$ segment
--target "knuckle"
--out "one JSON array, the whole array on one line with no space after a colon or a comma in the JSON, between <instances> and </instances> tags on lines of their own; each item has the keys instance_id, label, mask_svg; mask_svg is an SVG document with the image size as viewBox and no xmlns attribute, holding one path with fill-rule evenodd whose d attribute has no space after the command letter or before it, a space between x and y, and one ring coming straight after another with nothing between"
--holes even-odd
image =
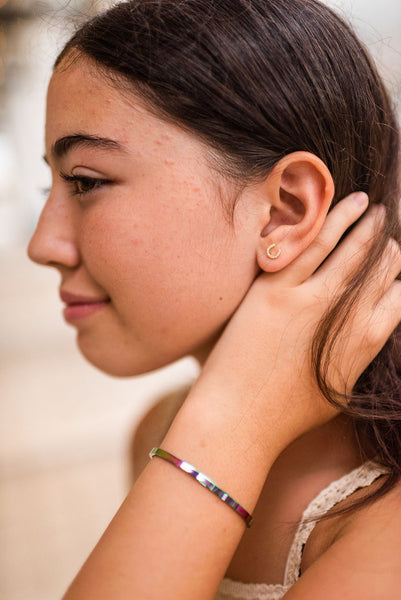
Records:
<instances>
[{"instance_id":1,"label":"knuckle","mask_svg":"<svg viewBox=\"0 0 401 600\"><path fill-rule=\"evenodd\" d=\"M382 204L375 204L370 207L369 212L370 217L374 220L376 225L383 226L385 222L387 213L387 211L386 207Z\"/></svg>"},{"instance_id":2,"label":"knuckle","mask_svg":"<svg viewBox=\"0 0 401 600\"><path fill-rule=\"evenodd\" d=\"M382 315L382 318L378 318L373 327L372 325L365 331L364 340L364 344L366 344L366 348L369 349L374 350L381 347L386 339L387 333L381 325L380 327L380 323L383 322L384 315Z\"/></svg>"},{"instance_id":3,"label":"knuckle","mask_svg":"<svg viewBox=\"0 0 401 600\"><path fill-rule=\"evenodd\" d=\"M392 238L388 241L387 246L387 250L389 254L392 259L398 262L401 262L401 248L399 244L395 239Z\"/></svg>"},{"instance_id":4,"label":"knuckle","mask_svg":"<svg viewBox=\"0 0 401 600\"><path fill-rule=\"evenodd\" d=\"M363 219L351 233L354 238L355 243L368 249L369 244L373 244L376 237L378 229L377 222L375 219Z\"/></svg>"},{"instance_id":5,"label":"knuckle","mask_svg":"<svg viewBox=\"0 0 401 600\"><path fill-rule=\"evenodd\" d=\"M353 241L355 245L357 251L363 251L363 253L367 253L370 249L374 239L374 231L371 229L366 227L362 227L352 232L353 236Z\"/></svg>"},{"instance_id":6,"label":"knuckle","mask_svg":"<svg viewBox=\"0 0 401 600\"><path fill-rule=\"evenodd\" d=\"M313 245L315 249L319 251L319 253L325 254L330 252L331 248L331 245L327 239L322 236L318 236L314 241Z\"/></svg>"}]
</instances>

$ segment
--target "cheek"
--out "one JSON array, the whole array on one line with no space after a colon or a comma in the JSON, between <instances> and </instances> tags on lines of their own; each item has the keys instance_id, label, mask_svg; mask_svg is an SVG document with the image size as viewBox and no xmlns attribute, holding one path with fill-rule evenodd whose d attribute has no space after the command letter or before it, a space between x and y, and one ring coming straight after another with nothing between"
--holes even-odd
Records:
<instances>
[{"instance_id":1,"label":"cheek","mask_svg":"<svg viewBox=\"0 0 401 600\"><path fill-rule=\"evenodd\" d=\"M173 198L164 204L162 200L156 205L151 198L144 202L136 201L136 210L130 210L130 203L119 203L113 212L106 210L93 210L86 219L81 236L85 263L89 265L93 264L104 278L116 284L120 282L134 285L140 282L147 289L158 289L166 291L171 288L189 290L193 287L203 289L206 295L210 284L223 279L226 272L226 264L230 259L233 243L232 237L227 225L219 214L194 200L183 209L184 201Z\"/></svg>"},{"instance_id":2,"label":"cheek","mask_svg":"<svg viewBox=\"0 0 401 600\"><path fill-rule=\"evenodd\" d=\"M228 297L226 292L230 289L229 272L225 267L222 250L218 245L202 244L196 234L188 236L188 229L155 231L151 228L144 228L134 236L131 231L120 237L118 243L110 244L107 253L102 262L102 271L109 284L116 293L121 304L134 305L140 313L152 320L155 315L158 324L174 322L177 314L181 319L200 318L202 312L208 312Z\"/></svg>"},{"instance_id":3,"label":"cheek","mask_svg":"<svg viewBox=\"0 0 401 600\"><path fill-rule=\"evenodd\" d=\"M255 275L253 262L248 253L243 251L233 236L232 230L224 219L210 210L173 210L168 206L159 206L159 210L134 214L119 209L118 214L95 213L86 221L83 242L83 250L86 267L92 278L111 296L116 315L131 343L139 341L151 351L163 352L168 349L182 355L189 352L212 337L230 317L244 296Z\"/></svg>"}]
</instances>

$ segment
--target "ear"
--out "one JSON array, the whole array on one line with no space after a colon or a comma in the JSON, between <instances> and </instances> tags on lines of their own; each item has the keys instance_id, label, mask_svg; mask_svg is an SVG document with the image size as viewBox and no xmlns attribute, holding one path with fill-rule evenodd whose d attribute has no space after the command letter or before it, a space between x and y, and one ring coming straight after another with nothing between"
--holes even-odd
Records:
<instances>
[{"instance_id":1,"label":"ear","mask_svg":"<svg viewBox=\"0 0 401 600\"><path fill-rule=\"evenodd\" d=\"M277 163L265 181L261 183L258 192L264 195L265 207L268 206L268 212L264 211L257 251L257 259L259 267L266 272L274 272L280 270L289 264L307 248L319 233L331 204L334 194L334 185L332 177L326 165L316 156L307 152L296 152L286 156Z\"/></svg>"}]
</instances>

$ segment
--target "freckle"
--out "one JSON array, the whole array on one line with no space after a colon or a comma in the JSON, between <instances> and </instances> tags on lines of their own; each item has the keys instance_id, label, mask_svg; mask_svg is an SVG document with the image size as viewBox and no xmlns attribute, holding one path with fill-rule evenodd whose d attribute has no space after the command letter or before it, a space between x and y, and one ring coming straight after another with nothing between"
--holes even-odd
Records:
<instances>
[{"instance_id":1,"label":"freckle","mask_svg":"<svg viewBox=\"0 0 401 600\"><path fill-rule=\"evenodd\" d=\"M220 297L219 300L222 301L223 299L223 297Z\"/></svg>"}]
</instances>

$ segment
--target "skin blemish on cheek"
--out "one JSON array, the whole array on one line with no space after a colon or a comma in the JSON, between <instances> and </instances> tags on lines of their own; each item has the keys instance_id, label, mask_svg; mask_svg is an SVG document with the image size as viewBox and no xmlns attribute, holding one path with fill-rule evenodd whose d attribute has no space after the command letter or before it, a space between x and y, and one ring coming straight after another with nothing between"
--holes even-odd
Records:
<instances>
[{"instance_id":1,"label":"skin blemish on cheek","mask_svg":"<svg viewBox=\"0 0 401 600\"><path fill-rule=\"evenodd\" d=\"M173 166L175 164L174 161L170 160L166 160L168 159L164 160L164 164L168 166Z\"/></svg>"}]
</instances>

